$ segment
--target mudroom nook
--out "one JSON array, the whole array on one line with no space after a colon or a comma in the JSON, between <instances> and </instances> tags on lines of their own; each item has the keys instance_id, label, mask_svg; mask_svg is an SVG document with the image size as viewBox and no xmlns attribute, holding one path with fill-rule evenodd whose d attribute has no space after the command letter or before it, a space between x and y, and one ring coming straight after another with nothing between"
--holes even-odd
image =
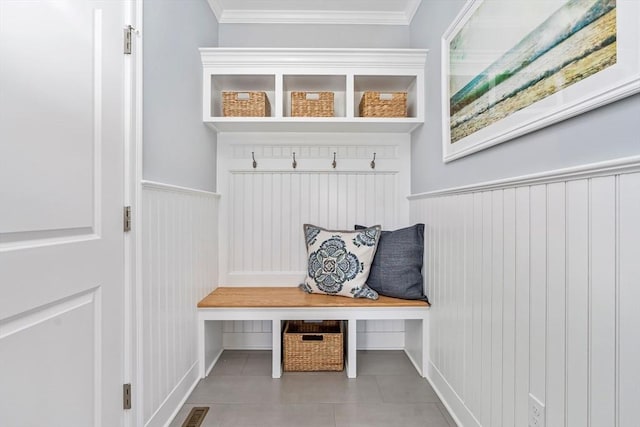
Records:
<instances>
[{"instance_id":1,"label":"mudroom nook","mask_svg":"<svg viewBox=\"0 0 640 427\"><path fill-rule=\"evenodd\" d=\"M0 427L587 427L636 427L640 388L640 286L640 0L0 0Z\"/></svg>"},{"instance_id":2,"label":"mudroom nook","mask_svg":"<svg viewBox=\"0 0 640 427\"><path fill-rule=\"evenodd\" d=\"M338 320L346 322L346 373L349 378L356 378L356 349L403 349L420 375L426 376L428 305L422 301L388 299L384 301L336 301L305 299L297 287L305 276L308 257L302 225L312 223L334 230L354 229L355 224L383 224L389 230L409 226L409 154L410 134L424 119L424 100L415 94L423 92L427 51L418 49L309 49L201 48L203 75L203 121L218 132L217 181L221 196L219 206L220 233L219 286L236 288L233 301L213 292L198 305L200 375L204 378L223 349L272 349L272 378L281 378L282 320ZM396 115L367 117L360 108L364 93L404 94L404 108ZM310 111L303 115L293 115L296 92L306 94L331 93L328 117ZM260 105L269 104L254 116L252 107L231 113L229 94ZM244 301L255 293L265 296L265 305L254 302L248 307ZM296 292L279 293L274 286L294 288ZM424 252L421 248L417 272L420 276ZM245 330L231 330L231 319ZM265 94L257 101L248 100L255 94ZM279 304L273 295L282 295Z\"/></svg>"}]
</instances>

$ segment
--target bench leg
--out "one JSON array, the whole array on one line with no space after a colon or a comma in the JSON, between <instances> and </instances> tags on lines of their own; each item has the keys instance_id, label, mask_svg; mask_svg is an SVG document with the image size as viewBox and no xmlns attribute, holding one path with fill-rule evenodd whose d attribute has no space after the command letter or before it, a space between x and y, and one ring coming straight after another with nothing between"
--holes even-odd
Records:
<instances>
[{"instance_id":1,"label":"bench leg","mask_svg":"<svg viewBox=\"0 0 640 427\"><path fill-rule=\"evenodd\" d=\"M356 378L357 374L357 368L356 364L357 359L356 332L357 332L356 327L356 319L349 319L347 322L347 331L348 335L347 346L347 378Z\"/></svg>"},{"instance_id":2,"label":"bench leg","mask_svg":"<svg viewBox=\"0 0 640 427\"><path fill-rule=\"evenodd\" d=\"M281 320L277 319L272 321L272 378L281 378L281 347L282 343L281 338Z\"/></svg>"}]
</instances>

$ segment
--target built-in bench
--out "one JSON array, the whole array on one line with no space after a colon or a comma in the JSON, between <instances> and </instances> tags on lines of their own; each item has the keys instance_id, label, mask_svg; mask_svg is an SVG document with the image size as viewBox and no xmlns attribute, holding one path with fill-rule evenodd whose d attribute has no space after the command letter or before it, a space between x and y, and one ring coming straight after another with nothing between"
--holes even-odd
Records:
<instances>
[{"instance_id":1,"label":"built-in bench","mask_svg":"<svg viewBox=\"0 0 640 427\"><path fill-rule=\"evenodd\" d=\"M198 323L199 369L200 376L204 378L211 370L223 351L222 321L231 320L267 320L272 322L272 378L281 378L281 363L282 345L281 334L283 322L287 320L346 320L347 326L346 374L350 378L355 378L357 373L356 362L356 327L359 320L405 320L405 352L423 378L426 374L428 354L428 322L429 304L421 301L399 299L382 296L377 300L359 299L306 293L295 287L219 287L198 303Z\"/></svg>"}]
</instances>

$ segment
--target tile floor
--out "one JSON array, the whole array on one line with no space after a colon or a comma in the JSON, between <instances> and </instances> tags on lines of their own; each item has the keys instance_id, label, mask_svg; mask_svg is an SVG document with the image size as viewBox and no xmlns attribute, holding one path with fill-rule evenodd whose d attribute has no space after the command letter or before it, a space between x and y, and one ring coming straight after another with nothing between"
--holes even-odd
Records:
<instances>
[{"instance_id":1,"label":"tile floor","mask_svg":"<svg viewBox=\"0 0 640 427\"><path fill-rule=\"evenodd\" d=\"M206 406L210 408L202 427L362 427L413 427L456 427L454 423L428 382L420 377L403 351L358 351L358 378L349 380L343 372L292 373L286 371L280 380L271 378L271 351L225 351L209 376L199 383L173 422L170 427L181 427L191 408L195 406Z\"/></svg>"}]
</instances>

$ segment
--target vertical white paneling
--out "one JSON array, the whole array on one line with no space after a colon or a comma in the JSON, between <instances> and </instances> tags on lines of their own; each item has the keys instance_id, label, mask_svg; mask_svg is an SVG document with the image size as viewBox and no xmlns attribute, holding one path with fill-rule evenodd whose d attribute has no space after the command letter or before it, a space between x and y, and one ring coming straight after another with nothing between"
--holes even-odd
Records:
<instances>
[{"instance_id":1,"label":"vertical white paneling","mask_svg":"<svg viewBox=\"0 0 640 427\"><path fill-rule=\"evenodd\" d=\"M356 223L366 225L381 224L390 228L398 227L396 180L395 175L391 173L371 174L359 173L347 174L274 172L230 173L229 186L234 192L227 202L232 232L228 242L229 263L228 268L229 273L243 275L238 284L249 285L259 285L258 281L266 275L280 277L290 285L295 285L305 268L306 262L302 227L305 222L336 229L352 229ZM237 284L230 280L227 284Z\"/></svg>"},{"instance_id":2,"label":"vertical white paneling","mask_svg":"<svg viewBox=\"0 0 640 427\"><path fill-rule=\"evenodd\" d=\"M523 426L528 425L528 413L530 378L529 370L530 364L530 342L529 338L530 322L530 241L531 237L530 206L531 200L530 187L526 186L516 189L516 242L515 273L516 284L515 353L515 426Z\"/></svg>"},{"instance_id":3,"label":"vertical white paneling","mask_svg":"<svg viewBox=\"0 0 640 427\"><path fill-rule=\"evenodd\" d=\"M637 423L637 415L640 392L640 368L638 362L640 351L640 312L637 307L637 303L640 299L638 280L640 276L640 263L638 262L640 250L640 193L640 174L619 176L619 259L618 320L619 328L617 336L618 341L617 350L619 364L617 375L617 381L619 401L618 406L618 426L623 427L631 426Z\"/></svg>"},{"instance_id":4,"label":"vertical white paneling","mask_svg":"<svg viewBox=\"0 0 640 427\"><path fill-rule=\"evenodd\" d=\"M565 426L565 392L566 370L565 333L566 299L565 272L566 256L565 242L566 238L565 229L566 214L565 203L565 182L548 184L547 195L547 311L546 354L546 423L550 426Z\"/></svg>"},{"instance_id":5,"label":"vertical white paneling","mask_svg":"<svg viewBox=\"0 0 640 427\"><path fill-rule=\"evenodd\" d=\"M229 171L226 182L229 189L229 197L225 198L227 215L231 222L226 244L228 257L227 268L223 270L221 280L227 285L297 285L304 276L306 257L302 227L303 223L312 223L330 228L351 229L356 223L365 225L382 224L386 229L401 225L398 219L399 209L396 172L353 172L331 173L300 170L293 171L273 170L266 169L252 171ZM231 330L225 323L224 342L235 348L255 347L271 341L255 335L264 333L261 322L245 321L235 323ZM395 324L390 321L364 323L367 333L395 334L389 345L397 348L398 334L403 332L404 323ZM384 341L384 335L374 339L370 337L360 342L373 343L378 346ZM309 149L306 155L319 155L319 151ZM299 170L303 167L303 157L299 157Z\"/></svg>"},{"instance_id":6,"label":"vertical white paneling","mask_svg":"<svg viewBox=\"0 0 640 427\"><path fill-rule=\"evenodd\" d=\"M640 272L640 220L640 174L631 174L619 176L619 259L618 320L619 328L617 337L618 341L617 351L619 364L617 375L617 381L619 402L618 407L618 427L629 427L638 423L638 406L640 399L640 327L640 310L638 310L638 301L640 301L640 288L639 284Z\"/></svg>"},{"instance_id":7,"label":"vertical white paneling","mask_svg":"<svg viewBox=\"0 0 640 427\"><path fill-rule=\"evenodd\" d=\"M439 210L438 208L439 198L428 200L430 208L428 217L431 230L430 236L431 240L429 265L430 271L429 291L430 291L429 297L432 305L431 312L440 310L434 301L437 301L439 277L438 265L440 254L438 250L439 238L441 231L439 227L438 214ZM431 330L430 337L430 341L429 356L436 366L439 367L438 361L439 335L439 330L437 326L440 316L433 316L430 325Z\"/></svg>"},{"instance_id":8,"label":"vertical white paneling","mask_svg":"<svg viewBox=\"0 0 640 427\"><path fill-rule=\"evenodd\" d=\"M546 185L531 187L530 221L531 226L530 245L530 326L530 387L529 392L541 402L545 402L546 350L546 309L547 287L547 193Z\"/></svg>"},{"instance_id":9,"label":"vertical white paneling","mask_svg":"<svg viewBox=\"0 0 640 427\"><path fill-rule=\"evenodd\" d=\"M464 318L465 300L464 264L461 260L464 253L464 248L465 230L458 225L464 223L465 196L460 195L456 197L456 204L455 209L456 215L452 227L454 231L456 244L452 254L452 268L455 279L455 292L453 296L453 302L455 305L455 329L454 334L460 335L464 335L465 317ZM464 356L465 341L458 339L452 340L454 357L455 363L453 368L456 375L456 387L459 391L464 389Z\"/></svg>"},{"instance_id":10,"label":"vertical white paneling","mask_svg":"<svg viewBox=\"0 0 640 427\"><path fill-rule=\"evenodd\" d=\"M481 349L481 410L479 414L482 425L491 425L492 373L492 309L493 289L492 282L493 278L492 269L493 264L492 259L492 227L493 223L492 216L493 198L491 192L484 192L482 195L482 253L481 276L477 278L480 279L482 291L481 296L481 326L482 330Z\"/></svg>"},{"instance_id":11,"label":"vertical white paneling","mask_svg":"<svg viewBox=\"0 0 640 427\"><path fill-rule=\"evenodd\" d=\"M567 260L566 264L567 276L566 310L567 369L566 400L567 427L578 427L587 426L588 405L589 315L589 185L587 180L580 180L567 183L566 218L566 227L567 239L566 246Z\"/></svg>"},{"instance_id":12,"label":"vertical white paneling","mask_svg":"<svg viewBox=\"0 0 640 427\"><path fill-rule=\"evenodd\" d=\"M515 425L515 349L516 343L515 339L516 309L516 197L514 189L506 189L503 193L503 279L502 334L502 401L500 405L502 413L502 425L506 427Z\"/></svg>"},{"instance_id":13,"label":"vertical white paneling","mask_svg":"<svg viewBox=\"0 0 640 427\"><path fill-rule=\"evenodd\" d=\"M302 242L299 241L298 237L302 238L302 230L296 230L296 226L291 226L289 227L285 227L289 237L283 244L288 248L289 255L285 267L286 271L292 270L294 265L298 265L304 257L305 250L301 248ZM301 203L291 203L290 196L287 198L291 216L291 224L303 224L301 213ZM290 174L289 175L290 186L284 190L284 194L301 194L300 175Z\"/></svg>"},{"instance_id":14,"label":"vertical white paneling","mask_svg":"<svg viewBox=\"0 0 640 427\"><path fill-rule=\"evenodd\" d=\"M492 225L492 251L490 255L492 260L491 299L491 375L491 418L490 426L502 426L503 347L503 314L504 270L503 266L504 260L504 211L503 190L492 191L492 213L491 217Z\"/></svg>"},{"instance_id":15,"label":"vertical white paneling","mask_svg":"<svg viewBox=\"0 0 640 427\"><path fill-rule=\"evenodd\" d=\"M452 288L452 281L450 265L451 255L450 249L452 244L451 231L451 216L442 214L446 212L453 212L450 206L455 197L440 200L440 219L443 231L439 247L439 251L442 255L441 266L443 272L440 283L437 304L440 308L441 316L442 321L440 325L441 334L440 339L440 346L439 363L444 374L454 382L451 372L450 343L452 340L450 336L453 328L451 324L452 316L452 311L449 302L450 295Z\"/></svg>"},{"instance_id":16,"label":"vertical white paneling","mask_svg":"<svg viewBox=\"0 0 640 427\"><path fill-rule=\"evenodd\" d=\"M473 306L472 311L473 326L472 333L472 364L471 368L472 396L470 400L470 407L478 418L481 412L482 402L482 331L482 304L483 290L481 285L483 244L482 223L483 214L481 193L473 193L474 214L473 225L473 240L472 244L473 258L473 270L474 278L471 277Z\"/></svg>"},{"instance_id":17,"label":"vertical white paneling","mask_svg":"<svg viewBox=\"0 0 640 427\"><path fill-rule=\"evenodd\" d=\"M607 169L596 176L529 184L447 193L413 200L412 205L425 206L426 210L412 207L412 220L425 222L427 229L427 249L428 281L432 293L430 362L442 378L435 382L449 388L443 395L457 400L448 406L461 411L455 415L467 426L528 426L529 396L533 395L545 405L547 426L588 427L636 427L640 391L640 311L636 308L640 290L640 173L607 174Z\"/></svg>"},{"instance_id":18,"label":"vertical white paneling","mask_svg":"<svg viewBox=\"0 0 640 427\"><path fill-rule=\"evenodd\" d=\"M616 177L603 177L591 179L591 198L590 202L591 220L591 247L590 267L591 285L590 312L591 316L590 341L590 426L615 426L615 408L616 386L615 382L616 364L615 342L616 334Z\"/></svg>"},{"instance_id":19,"label":"vertical white paneling","mask_svg":"<svg viewBox=\"0 0 640 427\"><path fill-rule=\"evenodd\" d=\"M197 361L196 320L196 303L217 285L218 205L217 195L156 184L147 183L143 185L141 210L143 217L141 234L142 250L141 270L142 274L140 311L141 321L140 330L144 332L141 338L141 365L144 391L143 414L145 425L164 425L197 379L195 365Z\"/></svg>"},{"instance_id":20,"label":"vertical white paneling","mask_svg":"<svg viewBox=\"0 0 640 427\"><path fill-rule=\"evenodd\" d=\"M257 226L258 231L254 237L254 247L259 247L259 254L254 268L258 271L271 271L273 268L273 259L275 255L271 246L274 239L274 232L275 222L273 216L273 207L276 194L273 183L274 175L270 174L262 174L260 181L254 180L254 186L259 192L257 196L261 199L261 204L254 214L259 213L257 220L254 220Z\"/></svg>"},{"instance_id":21,"label":"vertical white paneling","mask_svg":"<svg viewBox=\"0 0 640 427\"><path fill-rule=\"evenodd\" d=\"M263 134L247 133L222 133L218 139L218 181L221 193L221 246L226 249L220 252L220 282L229 286L296 286L304 277L306 265L306 252L302 230L302 224L311 223L329 228L350 229L357 223L368 225L381 224L387 229L407 226L409 204L406 199L409 182L409 134L360 134L274 133ZM225 322L223 341L235 346L261 346L272 341L259 337L252 343L253 336L270 332L259 322L239 322L230 326ZM396 348L402 341L404 322L362 323L369 333L382 335L371 342L384 343L383 334L393 334ZM376 169L369 168L373 152L378 154ZM334 150L337 154L337 169L332 169L331 163ZM292 169L292 155L295 151L298 168ZM253 151L258 162L257 168L251 168Z\"/></svg>"},{"instance_id":22,"label":"vertical white paneling","mask_svg":"<svg viewBox=\"0 0 640 427\"><path fill-rule=\"evenodd\" d=\"M473 332L473 308L475 304L474 297L474 226L473 222L475 214L474 199L472 194L467 194L463 196L464 202L462 209L464 217L464 276L463 280L464 284L464 304L462 312L463 320L462 326L464 335L463 362L462 372L464 383L461 395L463 400L471 404L474 398L473 377L474 372L472 371L473 361L474 337Z\"/></svg>"}]
</instances>

